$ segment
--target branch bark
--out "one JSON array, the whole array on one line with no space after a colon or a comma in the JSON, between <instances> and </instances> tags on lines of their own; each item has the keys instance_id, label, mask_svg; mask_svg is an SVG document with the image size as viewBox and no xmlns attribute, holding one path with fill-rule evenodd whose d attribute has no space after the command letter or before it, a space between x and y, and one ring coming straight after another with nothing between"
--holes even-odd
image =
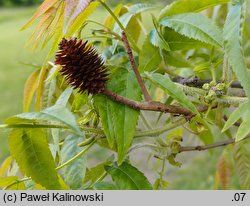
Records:
<instances>
[{"instance_id":1,"label":"branch bark","mask_svg":"<svg viewBox=\"0 0 250 206\"><path fill-rule=\"evenodd\" d=\"M188 120L197 114L193 113L189 110L183 107L171 105L166 105L160 102L150 101L152 102L140 102L128 99L113 92L106 89L106 90L103 91L102 94L107 96L115 101L128 106L136 110L140 110L157 111L167 113L171 113L173 114L184 115ZM204 105L201 105L197 107L198 112L202 112L207 111L208 107Z\"/></svg>"},{"instance_id":2,"label":"branch bark","mask_svg":"<svg viewBox=\"0 0 250 206\"><path fill-rule=\"evenodd\" d=\"M123 42L127 53L130 61L130 63L135 74L138 82L143 94L146 101L152 101L152 100L148 92L144 83L140 74L137 66L136 65L132 50L129 43L126 35L124 31L122 33L122 40Z\"/></svg>"},{"instance_id":3,"label":"branch bark","mask_svg":"<svg viewBox=\"0 0 250 206\"><path fill-rule=\"evenodd\" d=\"M220 147L229 145L235 143L235 139L229 139L231 140L227 140L211 144L207 145L203 145L191 146L182 146L179 151L179 153L183 152L194 151L201 151L210 149ZM242 141L248 139L250 139L250 136L248 136L241 140Z\"/></svg>"},{"instance_id":4,"label":"branch bark","mask_svg":"<svg viewBox=\"0 0 250 206\"><path fill-rule=\"evenodd\" d=\"M108 90L105 90L101 93L116 101L117 102L124 104L136 110L140 110L157 111L167 113L182 114L186 116L190 116L191 117L195 115L194 113L193 113L189 110L183 107L176 106L170 105L166 105L160 102L153 102L155 101L147 102L140 102L128 99L113 92ZM201 106L200 111L202 111L206 108L202 107Z\"/></svg>"},{"instance_id":5,"label":"branch bark","mask_svg":"<svg viewBox=\"0 0 250 206\"><path fill-rule=\"evenodd\" d=\"M205 83L209 83L213 80L209 79L199 79L199 78L195 76L195 77L186 78L178 77L173 79L174 82L189 86L197 87L201 88ZM233 82L230 86L232 88L241 88L241 89L243 88L241 84L238 82L237 81ZM219 83L221 83L221 81L216 82Z\"/></svg>"}]
</instances>

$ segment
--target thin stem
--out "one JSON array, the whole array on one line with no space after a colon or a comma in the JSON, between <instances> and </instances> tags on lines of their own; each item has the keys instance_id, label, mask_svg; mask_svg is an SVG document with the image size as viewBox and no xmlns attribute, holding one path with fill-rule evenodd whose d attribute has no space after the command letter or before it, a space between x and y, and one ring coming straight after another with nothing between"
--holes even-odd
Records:
<instances>
[{"instance_id":1,"label":"thin stem","mask_svg":"<svg viewBox=\"0 0 250 206\"><path fill-rule=\"evenodd\" d=\"M143 122L147 129L152 129L152 128L148 122L147 118L144 116L143 112L141 112L141 115L140 115Z\"/></svg>"},{"instance_id":2,"label":"thin stem","mask_svg":"<svg viewBox=\"0 0 250 206\"><path fill-rule=\"evenodd\" d=\"M132 68L133 69L137 79L139 85L146 101L152 101L152 100L149 94L143 81L137 66L136 65L132 50L129 43L126 35L124 31L122 33L122 40L124 44L125 48L129 58Z\"/></svg>"},{"instance_id":3,"label":"thin stem","mask_svg":"<svg viewBox=\"0 0 250 206\"><path fill-rule=\"evenodd\" d=\"M139 132L141 133L137 133L136 132L135 137L139 138L137 137L153 136L158 136L163 133L167 131L171 130L180 126L186 123L186 121L184 118L180 120L171 124L169 124L158 129L151 130L147 131Z\"/></svg>"},{"instance_id":4,"label":"thin stem","mask_svg":"<svg viewBox=\"0 0 250 206\"><path fill-rule=\"evenodd\" d=\"M24 182L32 179L30 178L32 177L26 177L24 178L19 180L15 180L17 181L7 186L5 189L6 190L14 185L18 184L22 182Z\"/></svg>"},{"instance_id":5,"label":"thin stem","mask_svg":"<svg viewBox=\"0 0 250 206\"><path fill-rule=\"evenodd\" d=\"M187 121L184 119L180 120L169 125L164 126L161 128L145 131L137 131L135 134L135 138L149 136L157 136L162 133L166 131L170 130L179 126L182 124L183 124ZM49 125L39 124L40 125L36 124L35 126L32 124L22 124L22 126L13 124L12 125L2 124L4 125L0 125L0 129L11 128L18 128L16 127L23 128L61 128L65 129L68 127L64 126L58 125L53 125L53 127ZM80 127L82 130L100 135L104 135L104 131L103 130L99 128L87 127ZM92 142L89 140L88 140L88 141ZM96 139L95 137L94 139Z\"/></svg>"},{"instance_id":6,"label":"thin stem","mask_svg":"<svg viewBox=\"0 0 250 206\"><path fill-rule=\"evenodd\" d=\"M120 21L110 8L109 8L107 4L101 0L98 0L110 14L114 19L120 28L120 29L126 33L126 35L128 35L130 39L130 41L132 44L134 50L135 50L138 54L140 50L139 49L135 43L127 32L125 27L124 27Z\"/></svg>"},{"instance_id":7,"label":"thin stem","mask_svg":"<svg viewBox=\"0 0 250 206\"><path fill-rule=\"evenodd\" d=\"M105 171L95 182L91 184L89 188L91 188L97 183L101 181L106 177L108 173Z\"/></svg>"},{"instance_id":8,"label":"thin stem","mask_svg":"<svg viewBox=\"0 0 250 206\"><path fill-rule=\"evenodd\" d=\"M163 158L162 163L162 167L159 175L160 175L159 179L160 177L160 182L163 182L164 173L165 173L166 162L166 158ZM160 187L160 189L161 189L161 188Z\"/></svg>"},{"instance_id":9,"label":"thin stem","mask_svg":"<svg viewBox=\"0 0 250 206\"><path fill-rule=\"evenodd\" d=\"M211 68L212 80L214 82L216 82L216 74L215 69L213 65L214 64L211 64Z\"/></svg>"},{"instance_id":10,"label":"thin stem","mask_svg":"<svg viewBox=\"0 0 250 206\"><path fill-rule=\"evenodd\" d=\"M44 124L30 123L25 123L27 124L23 123L25 124L2 124L0 125L0 129L15 128L54 128L63 129L67 129L69 128L63 125L48 124Z\"/></svg>"},{"instance_id":11,"label":"thin stem","mask_svg":"<svg viewBox=\"0 0 250 206\"><path fill-rule=\"evenodd\" d=\"M229 139L231 140L227 140L211 144L207 145L190 146L182 146L180 149L179 153L183 152L192 151L199 151L208 150L214 148L226 146L231 144L235 143L235 139ZM250 138L250 136L248 136L241 140L242 141Z\"/></svg>"},{"instance_id":12,"label":"thin stem","mask_svg":"<svg viewBox=\"0 0 250 206\"><path fill-rule=\"evenodd\" d=\"M228 59L226 55L224 55L223 65L223 69L222 82L227 83L229 82L228 75Z\"/></svg>"},{"instance_id":13,"label":"thin stem","mask_svg":"<svg viewBox=\"0 0 250 206\"><path fill-rule=\"evenodd\" d=\"M152 150L152 148L156 149L159 147L154 144L144 143L146 144L138 144L134 146L131 148L129 148L131 149L127 152L130 153L135 150L142 148L151 148Z\"/></svg>"},{"instance_id":14,"label":"thin stem","mask_svg":"<svg viewBox=\"0 0 250 206\"><path fill-rule=\"evenodd\" d=\"M95 140L92 142L84 149L72 158L56 168L56 170L59 170L68 165L80 157L85 153L95 144L97 140Z\"/></svg>"}]
</instances>

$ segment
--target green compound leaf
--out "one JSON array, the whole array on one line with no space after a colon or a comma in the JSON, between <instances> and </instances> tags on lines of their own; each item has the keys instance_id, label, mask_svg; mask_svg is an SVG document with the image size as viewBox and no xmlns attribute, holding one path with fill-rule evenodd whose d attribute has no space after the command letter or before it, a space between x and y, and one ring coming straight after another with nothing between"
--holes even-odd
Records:
<instances>
[{"instance_id":1,"label":"green compound leaf","mask_svg":"<svg viewBox=\"0 0 250 206\"><path fill-rule=\"evenodd\" d=\"M61 189L61 187L55 167L56 167L52 156L49 147L47 140L47 137L45 133L42 129L14 129L10 134L8 140L10 151L12 155L18 164L21 172L25 175L31 177L34 181L48 189L56 190L57 189Z\"/></svg>"},{"instance_id":2,"label":"green compound leaf","mask_svg":"<svg viewBox=\"0 0 250 206\"><path fill-rule=\"evenodd\" d=\"M125 105L115 102L104 96L100 95L96 95L94 98L95 103L99 111L100 116L102 124L104 128L104 132L107 137L110 147L116 146L118 151L118 164L122 163L131 144L133 139L139 115L139 111L137 111ZM115 93L133 100L141 101L141 93L133 71L129 71L124 68L119 68L110 76L110 80L107 85L107 88Z\"/></svg>"},{"instance_id":3,"label":"green compound leaf","mask_svg":"<svg viewBox=\"0 0 250 206\"><path fill-rule=\"evenodd\" d=\"M147 74L147 76L149 79L151 81L166 92L169 95L191 111L195 113L199 113L198 112L196 108L190 100L185 94L181 88L180 88L174 83L171 80L168 76L156 73L154 74Z\"/></svg>"},{"instance_id":4,"label":"green compound leaf","mask_svg":"<svg viewBox=\"0 0 250 206\"><path fill-rule=\"evenodd\" d=\"M77 124L75 117L72 112L70 112L66 106L67 103L70 96L72 92L72 88L67 88L61 95L58 99L55 105L39 112L32 112L19 114L9 118L4 122L7 124L12 124L33 123L38 123L42 121L48 122L51 123L59 123L66 126L71 129L72 129L73 132L79 136L82 136L82 133Z\"/></svg>"},{"instance_id":5,"label":"green compound leaf","mask_svg":"<svg viewBox=\"0 0 250 206\"><path fill-rule=\"evenodd\" d=\"M149 182L142 172L139 171L139 170L128 163L126 162L123 163L123 164L119 166L116 164L115 164L111 166L105 166L106 171L110 174L118 189L123 190L151 190L152 188L151 184Z\"/></svg>"},{"instance_id":6,"label":"green compound leaf","mask_svg":"<svg viewBox=\"0 0 250 206\"><path fill-rule=\"evenodd\" d=\"M140 72L149 71L155 70L161 62L161 58L159 50L159 48L153 45L149 40L149 38L147 38L144 42L141 50L139 54L139 68Z\"/></svg>"},{"instance_id":7,"label":"green compound leaf","mask_svg":"<svg viewBox=\"0 0 250 206\"><path fill-rule=\"evenodd\" d=\"M95 190L117 190L116 186L110 183L106 182L99 182L95 184L94 187Z\"/></svg>"},{"instance_id":8,"label":"green compound leaf","mask_svg":"<svg viewBox=\"0 0 250 206\"><path fill-rule=\"evenodd\" d=\"M0 177L0 187L1 189L10 190L25 190L26 188L24 184L24 182L20 182L18 176L9 176L7 177Z\"/></svg>"},{"instance_id":9,"label":"green compound leaf","mask_svg":"<svg viewBox=\"0 0 250 206\"><path fill-rule=\"evenodd\" d=\"M83 155L77 159L63 168L61 172L63 178L66 183L70 188L75 190L81 188L85 176L86 168L86 160L85 155ZM79 145L77 144L83 141L83 140L84 139L74 135L69 135L65 140L61 150L61 162L62 164L69 160L79 153L82 149L76 145Z\"/></svg>"},{"instance_id":10,"label":"green compound leaf","mask_svg":"<svg viewBox=\"0 0 250 206\"><path fill-rule=\"evenodd\" d=\"M239 177L241 189L249 190L250 188L250 172L249 174L250 168L250 162L249 153L250 151L248 147L243 143L245 142L240 142L242 143L237 143L234 148L234 157L236 164L236 169L238 177Z\"/></svg>"},{"instance_id":11,"label":"green compound leaf","mask_svg":"<svg viewBox=\"0 0 250 206\"><path fill-rule=\"evenodd\" d=\"M102 95L97 95L94 97L94 101L98 109L101 119L102 125L104 129L104 132L106 136L108 143L111 148L113 148L115 144L115 133L113 125L114 124L112 118L113 113L112 106L113 102L107 97Z\"/></svg>"},{"instance_id":12,"label":"green compound leaf","mask_svg":"<svg viewBox=\"0 0 250 206\"><path fill-rule=\"evenodd\" d=\"M223 132L230 128L234 123L242 117L242 114L244 114L250 111L250 106L249 102L245 102L247 103L242 103L238 108L233 111L233 112L229 117L222 130L222 132Z\"/></svg>"},{"instance_id":13,"label":"green compound leaf","mask_svg":"<svg viewBox=\"0 0 250 206\"><path fill-rule=\"evenodd\" d=\"M205 43L220 47L222 47L223 40L221 31L220 30L209 18L201 14L195 13L185 13L187 14L182 14L163 18L159 23L162 25L173 29L177 32L189 38L192 38L200 41Z\"/></svg>"},{"instance_id":14,"label":"green compound leaf","mask_svg":"<svg viewBox=\"0 0 250 206\"><path fill-rule=\"evenodd\" d=\"M229 12L227 17L226 20L223 33L224 39L224 45L226 53L228 57L229 63L231 64L232 68L238 79L241 83L248 97L250 97L250 80L245 62L241 43L241 34L242 28L241 28L243 24L241 24L242 20L243 6L241 3L237 3L232 6L232 7Z\"/></svg>"},{"instance_id":15,"label":"green compound leaf","mask_svg":"<svg viewBox=\"0 0 250 206\"><path fill-rule=\"evenodd\" d=\"M119 19L122 24L125 28L127 27L131 19L138 14L139 14L146 11L151 10L157 8L154 5L150 4L135 4L128 8L128 12L121 16L120 19ZM118 33L121 31L121 30L118 25L117 22L114 27L114 31Z\"/></svg>"},{"instance_id":16,"label":"green compound leaf","mask_svg":"<svg viewBox=\"0 0 250 206\"><path fill-rule=\"evenodd\" d=\"M190 0L178 0L167 6L164 8L163 8L160 14L159 19L161 19L167 16L170 16L183 13L194 12L199 12L206 9L216 6L220 4L224 4L230 2L231 0Z\"/></svg>"},{"instance_id":17,"label":"green compound leaf","mask_svg":"<svg viewBox=\"0 0 250 206\"><path fill-rule=\"evenodd\" d=\"M237 142L243 139L248 135L250 131L250 126L249 128L250 122L250 115L248 115L241 124L237 131L236 136L236 137L235 141Z\"/></svg>"},{"instance_id":18,"label":"green compound leaf","mask_svg":"<svg viewBox=\"0 0 250 206\"><path fill-rule=\"evenodd\" d=\"M196 48L205 47L205 48L209 46L209 44L190 38L187 37L178 33L172 29L165 27L163 30L163 36L164 40L168 43L169 46L171 51L183 50L187 50Z\"/></svg>"},{"instance_id":19,"label":"green compound leaf","mask_svg":"<svg viewBox=\"0 0 250 206\"><path fill-rule=\"evenodd\" d=\"M9 118L5 121L6 124L15 125L26 123L35 123L33 124L40 123L49 123L53 124L54 123L58 123L71 129L76 134L82 137L82 133L77 124L74 116L66 107L60 106L53 106L51 107L46 109L40 112L32 112L19 114ZM49 129L49 124L48 127Z\"/></svg>"}]
</instances>

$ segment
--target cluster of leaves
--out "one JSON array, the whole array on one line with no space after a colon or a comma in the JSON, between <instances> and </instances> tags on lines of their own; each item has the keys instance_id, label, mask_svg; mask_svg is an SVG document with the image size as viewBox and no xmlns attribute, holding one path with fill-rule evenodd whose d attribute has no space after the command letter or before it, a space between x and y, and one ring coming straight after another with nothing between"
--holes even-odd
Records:
<instances>
[{"instance_id":1,"label":"cluster of leaves","mask_svg":"<svg viewBox=\"0 0 250 206\"><path fill-rule=\"evenodd\" d=\"M162 189L168 187L164 175L166 161L175 166L181 166L174 158L181 150L181 143L184 132L192 134L206 144L211 144L224 138L236 138L237 142L246 138L250 130L248 123L250 122L248 97L250 96L250 84L245 53L249 56L249 27L246 23L246 1L214 0L178 0L162 9L158 17L152 16L152 23L148 24L143 19L143 12L159 9L154 5L144 4L126 5L120 4L112 11L104 1L76 0L72 1L56 0L45 0L31 19L22 29L26 29L38 19L40 19L30 39L32 48L43 47L52 41L51 49L42 68L33 72L27 80L24 91L24 113L8 118L3 127L12 128L9 137L9 146L11 154L0 167L0 187L7 189L151 189ZM101 94L90 96L72 91L60 74L60 66L47 62L55 53L62 38L74 36L85 38L81 33L87 23L102 26L93 32L94 41L92 43L101 51L110 74L106 89L134 101L142 101L142 93L121 40L121 32L124 28L132 47L139 70L151 95L155 100L163 102L167 105L175 105L184 107L196 115L188 120L182 115L156 114L149 120L154 122L155 128L150 125L143 112L133 109L126 105L118 103ZM241 187L248 188L250 179L249 172L250 163L247 141L233 147L227 147L219 159L216 176L217 186L226 189L229 184L232 168L237 166ZM133 166L129 159L134 150L145 146L164 164L153 187L143 173ZM105 148L118 156L107 156L105 161L92 168L87 167L88 158L85 153L94 145ZM211 79L210 83L204 84L202 88L184 85L173 81L174 77L188 78L196 75L200 79ZM87 19L101 3L110 13L102 24ZM230 86L236 78L244 89L244 97L237 97ZM200 104L208 108L205 113L197 111ZM36 112L29 112L34 99ZM107 182L105 178L109 174L114 182ZM23 179L17 176L19 170L23 174ZM240 124L236 134L234 127ZM232 107L237 107L231 115ZM225 123L224 116L229 118ZM148 139L143 137L157 137Z\"/></svg>"}]
</instances>

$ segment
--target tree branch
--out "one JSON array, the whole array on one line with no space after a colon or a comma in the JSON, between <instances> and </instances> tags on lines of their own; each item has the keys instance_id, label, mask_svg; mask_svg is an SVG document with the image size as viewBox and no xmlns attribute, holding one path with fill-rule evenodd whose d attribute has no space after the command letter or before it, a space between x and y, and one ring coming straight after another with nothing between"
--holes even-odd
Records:
<instances>
[{"instance_id":1,"label":"tree branch","mask_svg":"<svg viewBox=\"0 0 250 206\"><path fill-rule=\"evenodd\" d=\"M125 48L129 58L132 68L133 69L136 76L138 82L143 94L146 101L152 101L152 100L147 90L140 74L137 66L136 65L132 50L129 43L126 35L124 31L122 33L122 40L124 44Z\"/></svg>"},{"instance_id":2,"label":"tree branch","mask_svg":"<svg viewBox=\"0 0 250 206\"><path fill-rule=\"evenodd\" d=\"M186 78L178 77L173 79L174 82L179 83L183 85L191 86L195 87L199 87L201 88L205 83L209 83L213 80L207 79L199 79L199 78L195 76L195 77ZM233 82L230 86L232 88L243 88L241 84L238 82L237 81ZM221 81L216 82L219 83L221 83Z\"/></svg>"},{"instance_id":3,"label":"tree branch","mask_svg":"<svg viewBox=\"0 0 250 206\"><path fill-rule=\"evenodd\" d=\"M231 140L227 140L211 144L207 145L190 146L182 146L179 151L179 153L183 152L194 151L201 151L210 149L220 147L229 145L235 143L235 139L229 139ZM248 136L241 140L242 141L250 138L250 136Z\"/></svg>"},{"instance_id":4,"label":"tree branch","mask_svg":"<svg viewBox=\"0 0 250 206\"><path fill-rule=\"evenodd\" d=\"M119 95L108 90L105 90L101 93L103 94L118 102L126 105L136 110L140 110L157 111L167 113L182 114L188 117L188 116L191 117L195 115L194 113L183 107L176 106L170 105L166 105L160 102L140 102L128 99ZM205 107L201 107L199 111L203 111Z\"/></svg>"}]
</instances>

